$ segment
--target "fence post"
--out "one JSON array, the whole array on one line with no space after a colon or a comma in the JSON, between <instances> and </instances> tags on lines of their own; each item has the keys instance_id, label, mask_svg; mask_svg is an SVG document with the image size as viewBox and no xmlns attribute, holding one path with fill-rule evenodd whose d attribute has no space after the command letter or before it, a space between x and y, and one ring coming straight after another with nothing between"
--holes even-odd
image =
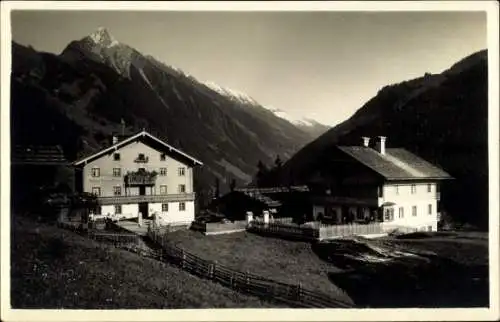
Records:
<instances>
[{"instance_id":1,"label":"fence post","mask_svg":"<svg viewBox=\"0 0 500 322\"><path fill-rule=\"evenodd\" d=\"M215 272L217 265L217 261L215 261L212 265L212 270L211 274L212 274L211 278L214 279L215 277Z\"/></svg>"},{"instance_id":2,"label":"fence post","mask_svg":"<svg viewBox=\"0 0 500 322\"><path fill-rule=\"evenodd\" d=\"M302 292L302 287L300 281L297 286L297 298L300 302L301 298Z\"/></svg>"},{"instance_id":3,"label":"fence post","mask_svg":"<svg viewBox=\"0 0 500 322\"><path fill-rule=\"evenodd\" d=\"M186 255L184 251L185 250L181 250L182 262L182 268L185 269Z\"/></svg>"},{"instance_id":4,"label":"fence post","mask_svg":"<svg viewBox=\"0 0 500 322\"><path fill-rule=\"evenodd\" d=\"M213 279L214 277L215 263L210 263L209 266L209 279Z\"/></svg>"},{"instance_id":5,"label":"fence post","mask_svg":"<svg viewBox=\"0 0 500 322\"><path fill-rule=\"evenodd\" d=\"M234 273L231 273L230 281L230 285L232 289L233 289L235 285L234 284Z\"/></svg>"},{"instance_id":6,"label":"fence post","mask_svg":"<svg viewBox=\"0 0 500 322\"><path fill-rule=\"evenodd\" d=\"M246 288L247 292L249 290L250 280L249 272L247 270L245 276L246 284Z\"/></svg>"}]
</instances>

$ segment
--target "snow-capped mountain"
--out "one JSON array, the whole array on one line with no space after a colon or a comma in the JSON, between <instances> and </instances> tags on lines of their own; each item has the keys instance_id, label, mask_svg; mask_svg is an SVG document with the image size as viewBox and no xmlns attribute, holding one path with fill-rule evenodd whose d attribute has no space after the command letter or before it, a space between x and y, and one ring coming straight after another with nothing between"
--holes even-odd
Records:
<instances>
[{"instance_id":1,"label":"snow-capped mountain","mask_svg":"<svg viewBox=\"0 0 500 322\"><path fill-rule=\"evenodd\" d=\"M206 86L222 95L223 95L235 101L253 106L258 106L270 111L276 116L293 124L294 125L307 130L309 128L316 128L318 132L322 132L326 131L329 127L315 120L307 118L299 117L295 117L289 114L284 111L274 107L260 104L254 99L249 95L240 91L232 89L227 87L223 87L219 85L214 82L209 81L204 83Z\"/></svg>"},{"instance_id":2,"label":"snow-capped mountain","mask_svg":"<svg viewBox=\"0 0 500 322\"><path fill-rule=\"evenodd\" d=\"M88 36L96 45L100 45L108 48L119 44L119 42L108 32L106 28L100 26L97 30Z\"/></svg>"},{"instance_id":3,"label":"snow-capped mountain","mask_svg":"<svg viewBox=\"0 0 500 322\"><path fill-rule=\"evenodd\" d=\"M130 65L134 55L140 55L136 50L129 46L118 41L109 33L107 29L103 27L99 27L98 29L89 35L77 41L72 41L65 49L61 55L66 57L71 60L77 57L74 56L90 56L95 60L107 65L111 67L124 77L130 78Z\"/></svg>"},{"instance_id":4,"label":"snow-capped mountain","mask_svg":"<svg viewBox=\"0 0 500 322\"><path fill-rule=\"evenodd\" d=\"M294 117L279 109L272 107L263 105L259 103L249 95L243 92L222 86L214 82L201 82L178 67L171 65L167 65L154 57L149 55L143 56L133 48L116 40L105 27L99 27L96 31L76 42L72 43L71 47L80 46L84 46L85 50L92 53L97 60L112 67L124 77L130 78L130 64L134 60L133 56L142 56L160 66L174 71L196 82L199 82L212 90L237 103L242 103L246 106L260 107L269 110L276 116L306 131L318 135L326 131L329 127L311 119Z\"/></svg>"},{"instance_id":5,"label":"snow-capped mountain","mask_svg":"<svg viewBox=\"0 0 500 322\"><path fill-rule=\"evenodd\" d=\"M259 105L254 99L247 94L227 87L223 87L219 85L214 82L209 81L204 83L206 86L222 95L223 95L231 99L238 101L242 103L255 105L255 104Z\"/></svg>"}]
</instances>

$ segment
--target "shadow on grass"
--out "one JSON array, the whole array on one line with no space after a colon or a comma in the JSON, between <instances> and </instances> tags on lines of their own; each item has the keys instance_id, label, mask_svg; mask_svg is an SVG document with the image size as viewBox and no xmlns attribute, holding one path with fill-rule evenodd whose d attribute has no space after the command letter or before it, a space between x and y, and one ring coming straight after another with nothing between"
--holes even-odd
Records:
<instances>
[{"instance_id":1,"label":"shadow on grass","mask_svg":"<svg viewBox=\"0 0 500 322\"><path fill-rule=\"evenodd\" d=\"M344 269L344 272L336 273L329 273L329 280L348 294L357 305L364 307L386 308L407 307L445 307L449 308L470 307L487 307L489 302L488 266L484 265L469 265L461 264L449 259L431 255L421 255L417 257L408 257L398 258L383 262L370 262L352 259L342 255L346 250L333 244L327 248L313 245L313 250L322 259ZM350 253L363 252L362 245L357 249L349 249Z\"/></svg>"}]
</instances>

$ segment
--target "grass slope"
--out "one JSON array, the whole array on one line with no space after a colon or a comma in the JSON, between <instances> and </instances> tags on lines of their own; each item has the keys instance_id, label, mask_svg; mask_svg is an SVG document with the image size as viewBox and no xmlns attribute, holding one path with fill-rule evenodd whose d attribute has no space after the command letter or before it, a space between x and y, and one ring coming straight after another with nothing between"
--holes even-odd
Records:
<instances>
[{"instance_id":1,"label":"grass slope","mask_svg":"<svg viewBox=\"0 0 500 322\"><path fill-rule=\"evenodd\" d=\"M312 251L310 243L268 238L247 232L243 232L224 235L206 236L199 232L189 231L177 231L169 234L169 239L172 243L201 258L209 260L215 260L220 264L242 271L258 275L278 281L295 285L300 282L304 288L313 291L318 291L343 301L352 303L351 299L339 288L328 280L328 273L339 271L336 267L319 259Z\"/></svg>"},{"instance_id":2,"label":"grass slope","mask_svg":"<svg viewBox=\"0 0 500 322\"><path fill-rule=\"evenodd\" d=\"M277 307L281 305L264 302L255 297L243 295L206 280L200 279L178 269L107 245L102 245L70 232L23 219L16 219L12 224L11 285L11 304L13 308L33 309L37 308L52 309L62 308L69 309L132 309L146 308L155 309L195 308L248 308Z\"/></svg>"}]
</instances>

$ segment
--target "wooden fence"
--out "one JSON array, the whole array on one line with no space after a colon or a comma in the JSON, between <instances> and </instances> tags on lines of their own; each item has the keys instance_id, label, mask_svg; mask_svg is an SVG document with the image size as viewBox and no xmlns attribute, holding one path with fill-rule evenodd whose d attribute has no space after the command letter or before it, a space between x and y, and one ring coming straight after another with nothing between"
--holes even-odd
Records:
<instances>
[{"instance_id":1,"label":"wooden fence","mask_svg":"<svg viewBox=\"0 0 500 322\"><path fill-rule=\"evenodd\" d=\"M76 233L89 238L98 242L103 242L110 243L117 247L129 245L135 245L139 244L140 237L137 234L129 233L117 226L116 231L110 231L106 232L96 231L88 228L86 224L75 222L63 222L58 222L58 226Z\"/></svg>"},{"instance_id":2,"label":"wooden fence","mask_svg":"<svg viewBox=\"0 0 500 322\"><path fill-rule=\"evenodd\" d=\"M260 219L255 219L247 226L247 230L251 232L293 239L297 239L309 241L339 238L359 235L363 236L388 234L393 232L408 233L418 231L418 229L413 227L390 225L378 222L377 223L361 224L331 225L322 224L318 222L314 222L309 225L300 225L292 223L290 219L276 220L271 220L268 224Z\"/></svg>"},{"instance_id":3,"label":"wooden fence","mask_svg":"<svg viewBox=\"0 0 500 322\"><path fill-rule=\"evenodd\" d=\"M135 245L139 243L139 236L135 234L117 233L109 233L97 232L89 231L87 235L90 239L100 242L105 242L110 243L117 247L127 245L131 245L129 244Z\"/></svg>"},{"instance_id":4,"label":"wooden fence","mask_svg":"<svg viewBox=\"0 0 500 322\"><path fill-rule=\"evenodd\" d=\"M226 233L240 231L245 231L247 224L246 220L237 221L226 223L206 223L194 222L191 226L192 229L203 232L207 235L216 234Z\"/></svg>"},{"instance_id":5,"label":"wooden fence","mask_svg":"<svg viewBox=\"0 0 500 322\"><path fill-rule=\"evenodd\" d=\"M247 230L251 232L264 234L267 235L274 235L288 238L312 241L319 239L319 230L315 228L309 227L302 227L298 225L294 224L283 223L277 222L272 222L266 223L262 221L258 220L254 220L247 226Z\"/></svg>"},{"instance_id":6,"label":"wooden fence","mask_svg":"<svg viewBox=\"0 0 500 322\"><path fill-rule=\"evenodd\" d=\"M333 225L323 226L323 225L319 227L319 238L324 239L340 237L344 237L358 235L367 235L384 234L385 232L384 228L381 223L372 223L370 224L359 224L337 225Z\"/></svg>"},{"instance_id":7,"label":"wooden fence","mask_svg":"<svg viewBox=\"0 0 500 322\"><path fill-rule=\"evenodd\" d=\"M172 263L193 274L204 278L209 279L236 290L263 298L271 299L285 303L293 307L326 308L350 308L354 305L330 297L326 295L304 289L300 283L296 285L286 284L245 272L237 271L212 261L207 261L168 243L168 235L159 233L157 230L151 229L147 233L150 239L162 247L158 256L161 260Z\"/></svg>"}]
</instances>

